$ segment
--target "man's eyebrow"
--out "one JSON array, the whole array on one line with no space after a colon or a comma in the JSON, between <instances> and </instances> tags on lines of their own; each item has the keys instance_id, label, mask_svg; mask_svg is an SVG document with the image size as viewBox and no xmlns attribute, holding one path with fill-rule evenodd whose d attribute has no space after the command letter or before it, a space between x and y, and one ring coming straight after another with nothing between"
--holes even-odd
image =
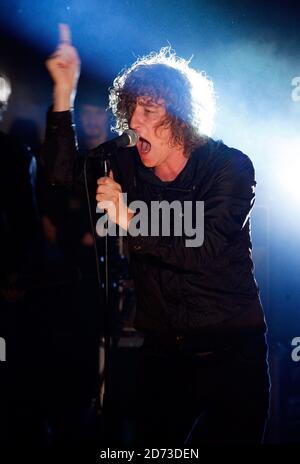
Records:
<instances>
[{"instance_id":1,"label":"man's eyebrow","mask_svg":"<svg viewBox=\"0 0 300 464\"><path fill-rule=\"evenodd\" d=\"M160 106L161 105L156 104L152 102L142 101L141 101L138 103L142 106L146 106L156 108Z\"/></svg>"},{"instance_id":2,"label":"man's eyebrow","mask_svg":"<svg viewBox=\"0 0 300 464\"><path fill-rule=\"evenodd\" d=\"M146 100L147 99L143 100L142 99L138 101L138 105L139 104L142 106L146 106L154 108L158 108L162 106L163 105L155 102L156 101L150 100L152 99Z\"/></svg>"}]
</instances>

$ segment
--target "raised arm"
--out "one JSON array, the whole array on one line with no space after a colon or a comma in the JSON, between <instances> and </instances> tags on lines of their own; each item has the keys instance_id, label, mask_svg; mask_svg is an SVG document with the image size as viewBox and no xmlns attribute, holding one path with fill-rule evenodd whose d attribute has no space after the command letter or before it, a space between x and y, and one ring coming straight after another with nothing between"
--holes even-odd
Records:
<instances>
[{"instance_id":1,"label":"raised arm","mask_svg":"<svg viewBox=\"0 0 300 464\"><path fill-rule=\"evenodd\" d=\"M54 84L53 93L53 111L56 112L66 111L73 107L80 70L80 60L77 51L71 44L71 32L67 24L59 24L59 44L55 51L46 61L46 66Z\"/></svg>"},{"instance_id":2,"label":"raised arm","mask_svg":"<svg viewBox=\"0 0 300 464\"><path fill-rule=\"evenodd\" d=\"M77 51L71 44L71 33L69 27L65 24L59 24L59 43L57 48L54 53L50 56L46 62L46 66L53 81L53 105L48 112L47 118L46 133L41 157L47 177L52 185L61 185L69 187L73 185L75 172L77 168L76 160L77 148L77 143L72 111L80 70L80 60Z\"/></svg>"}]
</instances>

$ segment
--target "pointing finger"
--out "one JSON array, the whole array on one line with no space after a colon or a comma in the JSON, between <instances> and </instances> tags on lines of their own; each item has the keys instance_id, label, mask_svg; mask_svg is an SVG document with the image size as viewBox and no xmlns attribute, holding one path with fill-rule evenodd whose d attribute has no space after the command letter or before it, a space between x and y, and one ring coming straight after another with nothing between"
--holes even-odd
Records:
<instances>
[{"instance_id":1,"label":"pointing finger","mask_svg":"<svg viewBox=\"0 0 300 464\"><path fill-rule=\"evenodd\" d=\"M62 44L64 43L65 44L71 45L71 32L70 28L67 24L63 23L60 23L59 26L59 43Z\"/></svg>"}]
</instances>

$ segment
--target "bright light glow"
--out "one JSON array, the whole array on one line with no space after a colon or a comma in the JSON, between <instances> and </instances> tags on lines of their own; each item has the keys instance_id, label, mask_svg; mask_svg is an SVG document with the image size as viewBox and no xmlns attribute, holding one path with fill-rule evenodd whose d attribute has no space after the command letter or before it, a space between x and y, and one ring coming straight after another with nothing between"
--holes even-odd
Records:
<instances>
[{"instance_id":1,"label":"bright light glow","mask_svg":"<svg viewBox=\"0 0 300 464\"><path fill-rule=\"evenodd\" d=\"M11 93L11 87L9 82L7 78L5 78L2 76L0 76L0 101L6 103L8 100Z\"/></svg>"},{"instance_id":2,"label":"bright light glow","mask_svg":"<svg viewBox=\"0 0 300 464\"><path fill-rule=\"evenodd\" d=\"M274 163L272 167L274 183L278 187L274 189L281 195L288 196L290 201L285 205L289 206L291 201L299 203L300 197L300 181L299 177L300 169L300 138L289 141L284 139L276 148L276 153L277 155Z\"/></svg>"}]
</instances>

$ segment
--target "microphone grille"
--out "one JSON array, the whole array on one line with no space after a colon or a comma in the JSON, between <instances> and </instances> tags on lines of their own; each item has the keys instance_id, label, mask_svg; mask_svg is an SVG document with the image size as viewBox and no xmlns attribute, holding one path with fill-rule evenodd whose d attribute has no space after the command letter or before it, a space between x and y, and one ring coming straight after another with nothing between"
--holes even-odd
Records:
<instances>
[{"instance_id":1,"label":"microphone grille","mask_svg":"<svg viewBox=\"0 0 300 464\"><path fill-rule=\"evenodd\" d=\"M129 143L128 141L127 147L132 147L136 145L138 141L139 137L134 130L130 129L128 129L123 132L128 136L129 140Z\"/></svg>"}]
</instances>

